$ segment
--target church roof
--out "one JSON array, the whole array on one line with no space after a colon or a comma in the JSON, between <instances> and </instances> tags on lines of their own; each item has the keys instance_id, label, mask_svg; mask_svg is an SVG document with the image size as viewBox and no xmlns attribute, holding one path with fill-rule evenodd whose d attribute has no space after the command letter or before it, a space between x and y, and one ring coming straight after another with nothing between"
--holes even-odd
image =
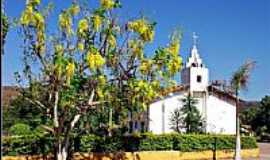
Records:
<instances>
[{"instance_id":1,"label":"church roof","mask_svg":"<svg viewBox=\"0 0 270 160\"><path fill-rule=\"evenodd\" d=\"M172 93L176 93L184 91L187 91L189 87L190 86L182 85L178 85L176 86L170 87L162 90L161 93L162 96L167 96Z\"/></svg>"},{"instance_id":2,"label":"church roof","mask_svg":"<svg viewBox=\"0 0 270 160\"><path fill-rule=\"evenodd\" d=\"M210 96L211 95L212 95L222 100L232 104L235 105L235 103L236 97L231 92L220 89L212 85L209 85L207 89ZM180 92L184 92L189 90L189 86L185 85L178 85L168 88L164 89L161 93L162 96L165 97L170 96L170 94L175 94ZM239 99L240 105L244 105L246 101ZM154 102L161 100L162 99L158 98L153 101Z\"/></svg>"},{"instance_id":3,"label":"church roof","mask_svg":"<svg viewBox=\"0 0 270 160\"><path fill-rule=\"evenodd\" d=\"M212 85L210 85L209 84L208 89L209 94L215 96L220 99L230 103L233 104L235 104L236 99L235 95L231 92L220 89ZM246 102L245 101L239 98L240 105L242 105Z\"/></svg>"}]
</instances>

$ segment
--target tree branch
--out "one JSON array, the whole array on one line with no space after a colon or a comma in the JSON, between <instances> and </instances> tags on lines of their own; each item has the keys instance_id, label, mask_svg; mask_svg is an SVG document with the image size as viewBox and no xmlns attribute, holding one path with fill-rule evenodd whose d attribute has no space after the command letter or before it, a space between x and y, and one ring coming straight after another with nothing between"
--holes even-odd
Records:
<instances>
[{"instance_id":1,"label":"tree branch","mask_svg":"<svg viewBox=\"0 0 270 160\"><path fill-rule=\"evenodd\" d=\"M53 134L54 132L54 130L50 127L45 125L41 125L41 127L48 131L52 132Z\"/></svg>"},{"instance_id":2,"label":"tree branch","mask_svg":"<svg viewBox=\"0 0 270 160\"><path fill-rule=\"evenodd\" d=\"M33 104L35 104L39 106L44 109L48 108L47 107L39 101L37 100L33 100L27 97L24 97L26 100Z\"/></svg>"}]
</instances>

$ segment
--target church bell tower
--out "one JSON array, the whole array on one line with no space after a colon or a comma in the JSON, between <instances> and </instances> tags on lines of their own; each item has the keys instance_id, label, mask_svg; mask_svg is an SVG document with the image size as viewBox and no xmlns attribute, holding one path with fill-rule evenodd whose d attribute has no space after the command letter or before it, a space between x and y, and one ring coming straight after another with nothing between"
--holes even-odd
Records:
<instances>
[{"instance_id":1,"label":"church bell tower","mask_svg":"<svg viewBox=\"0 0 270 160\"><path fill-rule=\"evenodd\" d=\"M193 45L191 49L190 55L186 63L184 68L181 73L181 80L183 85L189 86L189 88L192 93L195 92L203 92L207 91L208 84L209 78L209 73L208 69L203 63L201 58L200 57L199 52L197 48L197 41L198 37L194 32L193 35Z\"/></svg>"}]
</instances>

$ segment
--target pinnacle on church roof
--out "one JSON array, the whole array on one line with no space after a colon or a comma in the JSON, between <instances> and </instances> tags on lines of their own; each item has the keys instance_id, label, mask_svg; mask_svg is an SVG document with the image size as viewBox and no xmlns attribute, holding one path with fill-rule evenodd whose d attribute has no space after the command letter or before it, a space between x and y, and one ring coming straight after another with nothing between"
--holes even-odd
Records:
<instances>
[{"instance_id":1,"label":"pinnacle on church roof","mask_svg":"<svg viewBox=\"0 0 270 160\"><path fill-rule=\"evenodd\" d=\"M190 55L188 59L186 67L197 66L202 66L203 64L202 65L202 60L199 55L199 53L197 47L198 41L198 37L196 33L194 31L192 36L193 42L193 44L191 50Z\"/></svg>"},{"instance_id":2,"label":"pinnacle on church roof","mask_svg":"<svg viewBox=\"0 0 270 160\"><path fill-rule=\"evenodd\" d=\"M193 37L192 35L193 41L193 49L194 47L197 48L198 37L194 31L193 33Z\"/></svg>"}]
</instances>

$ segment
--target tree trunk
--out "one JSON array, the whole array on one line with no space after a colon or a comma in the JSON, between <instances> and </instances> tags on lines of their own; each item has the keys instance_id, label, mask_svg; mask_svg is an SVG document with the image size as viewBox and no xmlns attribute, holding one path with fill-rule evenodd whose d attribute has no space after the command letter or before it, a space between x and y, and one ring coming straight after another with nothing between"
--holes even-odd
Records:
<instances>
[{"instance_id":1,"label":"tree trunk","mask_svg":"<svg viewBox=\"0 0 270 160\"><path fill-rule=\"evenodd\" d=\"M112 119L113 113L111 112L113 112L111 107L109 107L109 119L108 132L108 136L112 136Z\"/></svg>"},{"instance_id":2,"label":"tree trunk","mask_svg":"<svg viewBox=\"0 0 270 160\"><path fill-rule=\"evenodd\" d=\"M69 151L70 143L70 132L72 131L76 124L79 120L82 114L83 113L79 113L74 116L68 127L65 131L64 140L63 139L62 141L60 137L62 133L62 129L59 127L63 127L63 124L59 125L58 112L57 108L59 99L59 95L58 92L55 92L55 96L54 111L54 124L56 136L55 147L55 155L54 159L59 160L66 160L72 156L68 151ZM94 95L94 90L93 90L88 102L91 106L93 101Z\"/></svg>"},{"instance_id":3,"label":"tree trunk","mask_svg":"<svg viewBox=\"0 0 270 160\"><path fill-rule=\"evenodd\" d=\"M67 160L67 154L68 156L67 148L66 147L61 145L62 144L58 144L57 152L56 155L57 155L56 160Z\"/></svg>"},{"instance_id":4,"label":"tree trunk","mask_svg":"<svg viewBox=\"0 0 270 160\"><path fill-rule=\"evenodd\" d=\"M234 159L237 160L241 160L241 145L240 130L240 126L239 111L239 103L238 90L236 90L236 142L235 151L235 155Z\"/></svg>"}]
</instances>

